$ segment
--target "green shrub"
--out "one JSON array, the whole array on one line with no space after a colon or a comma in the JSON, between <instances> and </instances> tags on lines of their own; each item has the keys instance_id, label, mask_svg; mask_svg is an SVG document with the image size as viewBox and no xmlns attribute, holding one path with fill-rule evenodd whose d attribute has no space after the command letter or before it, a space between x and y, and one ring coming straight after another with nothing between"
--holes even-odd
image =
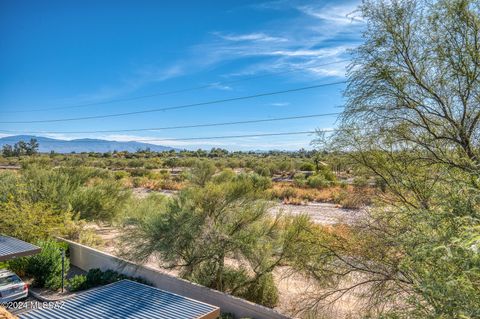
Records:
<instances>
[{"instance_id":1,"label":"green shrub","mask_svg":"<svg viewBox=\"0 0 480 319\"><path fill-rule=\"evenodd\" d=\"M210 180L215 173L216 172L216 168L213 162L211 161L197 161L191 169L189 178L192 183L196 185L203 186Z\"/></svg>"},{"instance_id":2,"label":"green shrub","mask_svg":"<svg viewBox=\"0 0 480 319\"><path fill-rule=\"evenodd\" d=\"M101 180L94 185L80 187L73 197L71 205L74 212L80 213L80 217L89 220L112 221L130 198L131 192L123 187L117 182L106 180Z\"/></svg>"},{"instance_id":3,"label":"green shrub","mask_svg":"<svg viewBox=\"0 0 480 319\"><path fill-rule=\"evenodd\" d=\"M322 176L318 175L312 175L307 178L307 185L312 188L325 188L329 186L330 184L331 183Z\"/></svg>"},{"instance_id":4,"label":"green shrub","mask_svg":"<svg viewBox=\"0 0 480 319\"><path fill-rule=\"evenodd\" d=\"M5 267L9 269L14 272L19 276L22 277L26 275L26 272L28 264L28 258L17 258L6 262L6 263ZM3 268L0 265L0 269Z\"/></svg>"},{"instance_id":5,"label":"green shrub","mask_svg":"<svg viewBox=\"0 0 480 319\"><path fill-rule=\"evenodd\" d=\"M305 175L301 173L296 173L293 178L295 186L300 187L305 187L307 183Z\"/></svg>"},{"instance_id":6,"label":"green shrub","mask_svg":"<svg viewBox=\"0 0 480 319\"><path fill-rule=\"evenodd\" d=\"M126 225L130 224L132 220L143 218L165 208L169 201L168 197L161 194L151 193L146 198L140 199L135 199L131 198L118 217L118 222L121 224Z\"/></svg>"},{"instance_id":7,"label":"green shrub","mask_svg":"<svg viewBox=\"0 0 480 319\"><path fill-rule=\"evenodd\" d=\"M89 270L86 276L85 285L83 289L87 289L101 285L105 285L111 283L126 279L149 285L153 285L142 278L138 277L132 277L124 275L112 270L103 271L97 268Z\"/></svg>"},{"instance_id":8,"label":"green shrub","mask_svg":"<svg viewBox=\"0 0 480 319\"><path fill-rule=\"evenodd\" d=\"M255 172L260 175L263 176L267 177L271 177L272 175L271 171L270 170L267 166L260 166L256 168L255 167Z\"/></svg>"},{"instance_id":9,"label":"green shrub","mask_svg":"<svg viewBox=\"0 0 480 319\"><path fill-rule=\"evenodd\" d=\"M242 297L253 302L272 308L276 306L278 302L279 298L278 290L275 284L272 273L267 273L261 277L249 286L245 292Z\"/></svg>"},{"instance_id":10,"label":"green shrub","mask_svg":"<svg viewBox=\"0 0 480 319\"><path fill-rule=\"evenodd\" d=\"M103 273L100 269L96 268L89 270L86 276L86 284L88 287L92 287L104 284L103 279Z\"/></svg>"},{"instance_id":11,"label":"green shrub","mask_svg":"<svg viewBox=\"0 0 480 319\"><path fill-rule=\"evenodd\" d=\"M25 271L27 275L33 277L33 285L37 287L44 287L55 290L61 287L62 273L62 268L61 249L66 249L66 244L53 241L43 241L38 243L42 249L41 253L28 258L28 259ZM68 258L65 258L65 273L67 273L69 269L69 262Z\"/></svg>"},{"instance_id":12,"label":"green shrub","mask_svg":"<svg viewBox=\"0 0 480 319\"><path fill-rule=\"evenodd\" d=\"M317 174L323 176L323 177L325 180L333 182L336 181L336 176L332 170L327 166L321 166Z\"/></svg>"},{"instance_id":13,"label":"green shrub","mask_svg":"<svg viewBox=\"0 0 480 319\"><path fill-rule=\"evenodd\" d=\"M124 171L116 171L115 170L114 175L115 180L120 180L126 178L127 178L131 175L128 172Z\"/></svg>"},{"instance_id":14,"label":"green shrub","mask_svg":"<svg viewBox=\"0 0 480 319\"><path fill-rule=\"evenodd\" d=\"M302 171L315 171L315 165L313 163L309 162L306 162L301 164L300 169Z\"/></svg>"},{"instance_id":15,"label":"green shrub","mask_svg":"<svg viewBox=\"0 0 480 319\"><path fill-rule=\"evenodd\" d=\"M280 199L286 199L296 197L297 193L295 189L292 187L288 187L284 188L280 191L279 196Z\"/></svg>"},{"instance_id":16,"label":"green shrub","mask_svg":"<svg viewBox=\"0 0 480 319\"><path fill-rule=\"evenodd\" d=\"M69 279L67 283L67 288L70 289L68 290L73 292L87 289L87 279L85 275L75 275L73 278Z\"/></svg>"}]
</instances>

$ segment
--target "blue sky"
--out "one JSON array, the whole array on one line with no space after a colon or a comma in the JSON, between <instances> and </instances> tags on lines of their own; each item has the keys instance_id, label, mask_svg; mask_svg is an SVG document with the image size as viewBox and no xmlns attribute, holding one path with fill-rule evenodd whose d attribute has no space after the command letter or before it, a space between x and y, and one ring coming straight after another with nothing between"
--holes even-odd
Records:
<instances>
[{"instance_id":1,"label":"blue sky","mask_svg":"<svg viewBox=\"0 0 480 319\"><path fill-rule=\"evenodd\" d=\"M25 121L70 118L136 111L237 97L345 80L345 70L349 57L347 50L359 45L364 24L355 11L358 1L177 1L173 2L153 1L30 1L0 1L0 121ZM153 143L191 149L219 147L235 150L279 149L292 150L310 147L311 135L280 136L186 141L164 141L160 139L307 131L336 127L336 116L296 120L178 130L79 134L57 132L132 129L236 121L341 112L343 83L318 89L184 109L111 118L49 123L0 124L0 130L20 133L34 131L48 132L39 135L65 139L82 138L100 138L112 140L159 139ZM204 85L208 88L110 103L115 100L185 89Z\"/></svg>"}]
</instances>

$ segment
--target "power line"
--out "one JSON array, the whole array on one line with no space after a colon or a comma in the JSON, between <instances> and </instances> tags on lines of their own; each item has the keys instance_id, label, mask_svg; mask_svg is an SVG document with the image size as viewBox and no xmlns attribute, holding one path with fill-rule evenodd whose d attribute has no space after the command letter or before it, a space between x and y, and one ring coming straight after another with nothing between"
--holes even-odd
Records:
<instances>
[{"instance_id":1,"label":"power line","mask_svg":"<svg viewBox=\"0 0 480 319\"><path fill-rule=\"evenodd\" d=\"M348 81L337 81L339 82L334 82L315 85L271 92L261 93L253 95L230 98L189 104L159 108L156 108L147 110L118 113L103 115L79 117L58 119L23 121L0 121L3 124L27 124L38 123L57 122L61 122L85 120L96 119L125 116L157 112L188 108L200 106L216 104L235 101L244 100L262 97L289 93L314 89L318 88L346 83Z\"/></svg>"},{"instance_id":2,"label":"power line","mask_svg":"<svg viewBox=\"0 0 480 319\"><path fill-rule=\"evenodd\" d=\"M39 134L43 133L54 134L76 134L99 133L129 132L152 131L183 129L190 128L209 127L222 126L244 124L257 123L279 121L300 119L321 117L337 115L342 114L339 112L330 113L316 114L295 116L287 117L271 118L251 120L239 121L225 122L215 123L197 124L187 125L173 126L150 128L127 129L113 130L105 130L83 131L20 131L0 130L1 132L8 133L28 133Z\"/></svg>"},{"instance_id":3,"label":"power line","mask_svg":"<svg viewBox=\"0 0 480 319\"><path fill-rule=\"evenodd\" d=\"M158 96L162 96L176 94L181 93L213 87L224 84L229 84L259 79L272 76L279 75L296 72L304 70L305 69L294 69L285 71L277 72L239 79L235 80L215 82L208 84L190 87L188 88L166 91L144 95L136 96L128 98L122 98L99 102L95 102L65 106L52 107L26 110L7 111L3 111L4 114L11 113L21 113L38 112L54 110L68 109L86 107L90 106L99 105L109 104L121 102L131 101L153 97ZM332 62L316 65L316 67L326 66L345 62L349 62L351 60L339 60Z\"/></svg>"}]
</instances>

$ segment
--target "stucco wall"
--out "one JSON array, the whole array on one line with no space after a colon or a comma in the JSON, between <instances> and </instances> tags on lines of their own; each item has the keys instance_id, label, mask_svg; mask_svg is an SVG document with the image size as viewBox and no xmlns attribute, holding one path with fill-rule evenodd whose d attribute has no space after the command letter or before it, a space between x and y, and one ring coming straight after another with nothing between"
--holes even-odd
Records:
<instances>
[{"instance_id":1,"label":"stucco wall","mask_svg":"<svg viewBox=\"0 0 480 319\"><path fill-rule=\"evenodd\" d=\"M126 261L114 256L100 251L65 239L60 239L70 244L70 263L86 271L92 268L99 268L103 270L111 269L130 276L136 276L141 277L155 285L156 287L194 299L220 307L221 311L233 313L237 318L248 317L256 319L288 319L289 317L283 315L271 309L216 291L190 282L158 271L150 267L142 266Z\"/></svg>"}]
</instances>

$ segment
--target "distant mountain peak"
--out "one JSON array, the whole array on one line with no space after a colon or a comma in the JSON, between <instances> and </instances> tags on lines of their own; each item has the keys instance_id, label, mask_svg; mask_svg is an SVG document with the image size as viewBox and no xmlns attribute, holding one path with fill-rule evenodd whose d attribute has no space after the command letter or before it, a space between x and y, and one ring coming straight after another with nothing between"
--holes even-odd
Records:
<instances>
[{"instance_id":1,"label":"distant mountain peak","mask_svg":"<svg viewBox=\"0 0 480 319\"><path fill-rule=\"evenodd\" d=\"M47 153L51 151L58 153L69 153L74 152L78 153L85 152L98 152L100 153L116 151L124 151L135 152L140 149L148 149L159 152L161 151L178 150L171 147L159 145L144 143L133 141L114 141L98 139L93 139L87 138L71 140L64 140L32 135L17 135L0 138L0 147L6 144L12 145L21 140L28 141L33 138L38 140L39 146L39 151L43 153Z\"/></svg>"}]
</instances>

